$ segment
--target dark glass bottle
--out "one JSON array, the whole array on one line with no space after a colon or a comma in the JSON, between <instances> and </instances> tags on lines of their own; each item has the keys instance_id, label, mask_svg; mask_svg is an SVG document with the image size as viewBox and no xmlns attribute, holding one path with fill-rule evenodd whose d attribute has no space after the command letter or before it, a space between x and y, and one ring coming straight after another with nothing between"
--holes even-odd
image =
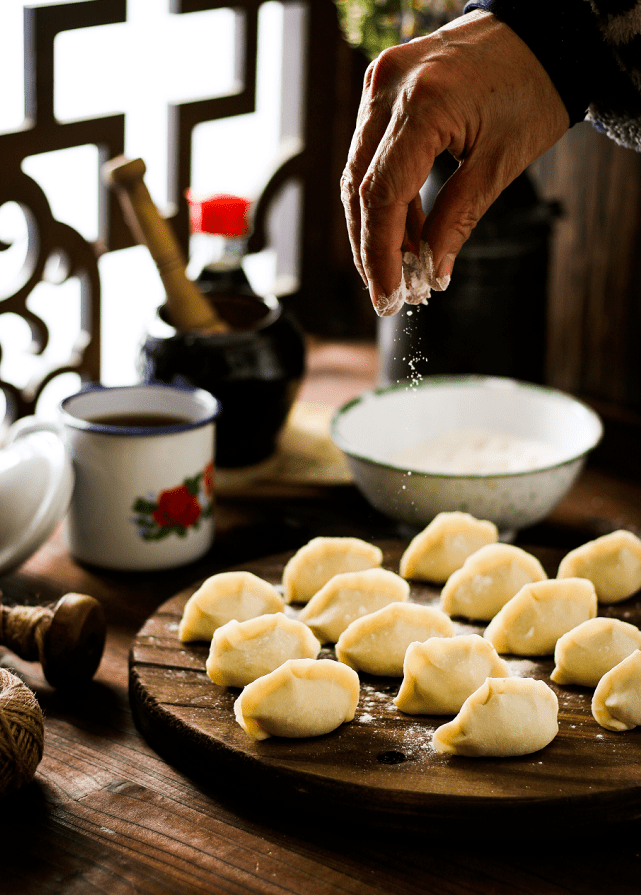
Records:
<instances>
[{"instance_id":1,"label":"dark glass bottle","mask_svg":"<svg viewBox=\"0 0 641 895\"><path fill-rule=\"evenodd\" d=\"M202 244L194 254L188 269L196 267L195 282L228 327L228 332L203 333L197 331L179 332L168 328L166 316L160 308L159 317L165 321L161 332L147 336L141 349L140 370L143 379L186 384L206 389L219 400L222 410L216 424L216 466L230 468L252 465L269 457L275 451L278 434L288 415L305 368L305 347L303 334L298 324L274 296L258 296L252 288L243 267L249 224L250 202L237 196L217 196L200 203L190 199L192 231L203 236Z\"/></svg>"},{"instance_id":2,"label":"dark glass bottle","mask_svg":"<svg viewBox=\"0 0 641 895\"><path fill-rule=\"evenodd\" d=\"M255 295L243 266L243 260L247 253L247 241L250 230L251 201L245 198L226 194L218 195L199 201L189 193L187 197L189 202L192 237L192 248L188 274L204 295Z\"/></svg>"}]
</instances>

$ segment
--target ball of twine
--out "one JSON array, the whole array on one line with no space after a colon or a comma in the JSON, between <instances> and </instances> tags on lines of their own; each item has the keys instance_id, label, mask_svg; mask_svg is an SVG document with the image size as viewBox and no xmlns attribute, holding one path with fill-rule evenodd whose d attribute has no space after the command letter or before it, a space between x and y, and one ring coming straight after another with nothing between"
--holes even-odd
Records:
<instances>
[{"instance_id":1,"label":"ball of twine","mask_svg":"<svg viewBox=\"0 0 641 895\"><path fill-rule=\"evenodd\" d=\"M43 754L44 736L44 721L40 706L34 694L18 677L7 670L0 668L0 794L15 790L32 780Z\"/></svg>"}]
</instances>

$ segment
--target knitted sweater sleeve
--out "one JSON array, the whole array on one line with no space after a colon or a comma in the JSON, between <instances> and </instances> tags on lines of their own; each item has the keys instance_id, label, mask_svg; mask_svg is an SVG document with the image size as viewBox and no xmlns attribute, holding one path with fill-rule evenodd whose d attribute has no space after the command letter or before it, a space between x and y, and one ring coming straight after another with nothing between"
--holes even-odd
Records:
<instances>
[{"instance_id":1,"label":"knitted sweater sleeve","mask_svg":"<svg viewBox=\"0 0 641 895\"><path fill-rule=\"evenodd\" d=\"M623 145L641 152L641 0L503 0L469 0L464 12L484 8L506 23L528 44L550 76L566 106L572 124L587 119L608 136Z\"/></svg>"}]
</instances>

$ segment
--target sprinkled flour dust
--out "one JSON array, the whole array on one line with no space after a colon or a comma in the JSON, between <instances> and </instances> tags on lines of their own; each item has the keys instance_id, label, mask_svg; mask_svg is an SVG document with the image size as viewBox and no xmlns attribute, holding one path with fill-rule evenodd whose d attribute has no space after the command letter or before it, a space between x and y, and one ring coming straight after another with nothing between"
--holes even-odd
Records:
<instances>
[{"instance_id":1,"label":"sprinkled flour dust","mask_svg":"<svg viewBox=\"0 0 641 895\"><path fill-rule=\"evenodd\" d=\"M561 454L550 445L537 440L514 436L501 432L470 428L453 430L439 433L425 443L405 449L393 459L396 464L407 469L407 475L411 475L410 468L423 472L442 474L494 474L519 473L554 465L562 461ZM382 316L397 313L404 304L413 305L426 304L433 288L442 291L449 285L450 278L438 279L435 274L432 255L428 245L422 241L419 256L409 252L404 253L402 282L391 298L383 302L384 310L377 309ZM401 357L408 372L406 390L417 389L423 382L422 370L429 360L421 349L412 344L420 339L420 332L412 326L414 311L406 307L403 334L413 349L412 354ZM404 483L401 489L408 490Z\"/></svg>"},{"instance_id":2,"label":"sprinkled flour dust","mask_svg":"<svg viewBox=\"0 0 641 895\"><path fill-rule=\"evenodd\" d=\"M419 367L423 362L427 362L427 356L417 349L411 357L403 356L402 361L408 366L409 376L407 383L407 389L417 388L423 381L423 375L420 371ZM404 332L409 336L410 334L409 329Z\"/></svg>"},{"instance_id":3,"label":"sprinkled flour dust","mask_svg":"<svg viewBox=\"0 0 641 895\"><path fill-rule=\"evenodd\" d=\"M423 262L410 252L405 253L403 260L403 276L401 284L394 294L396 298L393 302L386 298L376 308L380 316L390 316L397 313L405 305L402 317L403 323L402 333L413 350L412 357L402 356L402 361L409 370L408 388L417 387L422 381L423 377L420 369L427 361L427 357L413 343L421 337L417 328L420 324L420 318L415 316L413 305L426 305L432 288L439 288L445 282L434 277L429 247L424 245L422 249Z\"/></svg>"},{"instance_id":4,"label":"sprinkled flour dust","mask_svg":"<svg viewBox=\"0 0 641 895\"><path fill-rule=\"evenodd\" d=\"M414 345L412 355L402 357L403 363L407 365L409 375L406 388L410 389L418 387L423 382L423 375L420 371L421 366L427 363L428 359L419 346ZM420 341L420 332L411 326L412 320L407 320L403 329L403 333L407 338L409 343ZM411 318L414 312L406 309L405 318Z\"/></svg>"},{"instance_id":5,"label":"sprinkled flour dust","mask_svg":"<svg viewBox=\"0 0 641 895\"><path fill-rule=\"evenodd\" d=\"M388 729L393 735L393 750L380 752L377 757L377 761L383 764L398 764L408 761L415 761L423 758L428 754L438 754L432 743L432 736L436 728L432 719L428 721L425 716L405 715L398 710L393 701L400 685L400 678L398 683L387 685L375 684L365 680L361 681L361 695L355 723L377 726L380 734ZM380 750L380 740L375 748Z\"/></svg>"}]
</instances>

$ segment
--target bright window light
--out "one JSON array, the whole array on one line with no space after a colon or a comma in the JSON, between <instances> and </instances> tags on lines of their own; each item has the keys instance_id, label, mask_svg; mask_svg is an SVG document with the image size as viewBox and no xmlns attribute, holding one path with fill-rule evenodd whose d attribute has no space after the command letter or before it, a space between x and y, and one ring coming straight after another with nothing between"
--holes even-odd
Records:
<instances>
[{"instance_id":1,"label":"bright window light","mask_svg":"<svg viewBox=\"0 0 641 895\"><path fill-rule=\"evenodd\" d=\"M167 104L226 94L234 90L234 14L228 9L178 15L169 14L169 0L127 0L128 22L60 33L54 44L54 111L60 122L117 113L126 113L125 150L128 157L143 157L147 168L146 183L162 214L167 212ZM225 191L251 196L258 193L273 169L279 150L283 5L273 0L260 6L257 106L255 113L199 126L193 134L192 187L200 196ZM102 256L99 263L102 289L102 381L109 385L136 382L139 346L164 296L158 274L145 247L136 247ZM70 225L91 242L98 237L98 152L93 145L31 156L22 167L44 190L56 219ZM2 28L0 32L0 133L15 130L24 124L23 8L35 0L2 0ZM60 285L40 284L29 299L29 308L43 318L52 335L44 360L50 364L66 356L79 327L79 286L74 280ZM0 297L11 293L12 279L21 276L20 255L26 239L24 216L11 209L0 216L1 238L15 246L10 252L0 252ZM0 343L3 347L0 377L27 380L43 358L24 352L23 339L8 339L12 315L0 314ZM263 265L255 258L251 267L257 277L259 291L267 291L274 260L266 252ZM61 395L55 394L41 411L48 415ZM65 379L67 391L78 385Z\"/></svg>"}]
</instances>

